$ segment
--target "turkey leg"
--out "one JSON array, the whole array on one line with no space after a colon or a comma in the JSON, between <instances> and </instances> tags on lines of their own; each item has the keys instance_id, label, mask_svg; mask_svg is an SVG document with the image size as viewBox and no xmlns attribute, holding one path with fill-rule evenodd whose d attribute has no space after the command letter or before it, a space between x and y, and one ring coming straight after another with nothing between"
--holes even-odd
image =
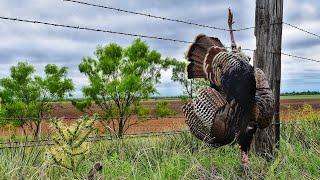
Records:
<instances>
[{"instance_id":1,"label":"turkey leg","mask_svg":"<svg viewBox=\"0 0 320 180\"><path fill-rule=\"evenodd\" d=\"M234 31L232 27L232 26L234 23L233 18L233 14L230 8L228 8L228 23L229 29L231 40L231 45L232 51L236 51L237 49L237 47L235 42L234 35L233 31Z\"/></svg>"},{"instance_id":2,"label":"turkey leg","mask_svg":"<svg viewBox=\"0 0 320 180\"><path fill-rule=\"evenodd\" d=\"M252 144L253 137L258 127L257 123L255 122L250 122L247 127L245 131L246 132L240 133L239 137L240 151L241 164L245 166L247 166L249 162L248 151L249 153L251 142Z\"/></svg>"}]
</instances>

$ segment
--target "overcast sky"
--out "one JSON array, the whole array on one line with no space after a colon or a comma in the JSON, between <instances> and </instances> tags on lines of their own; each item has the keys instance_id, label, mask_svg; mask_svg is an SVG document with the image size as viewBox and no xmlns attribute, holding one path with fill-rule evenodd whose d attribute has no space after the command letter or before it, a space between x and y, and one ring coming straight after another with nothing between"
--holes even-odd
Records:
<instances>
[{"instance_id":1,"label":"overcast sky","mask_svg":"<svg viewBox=\"0 0 320 180\"><path fill-rule=\"evenodd\" d=\"M88 83L85 77L78 72L78 66L83 56L92 56L97 46L115 42L123 46L127 46L133 42L133 37L111 34L52 27L40 25L0 20L0 78L8 75L10 67L20 61L27 61L35 66L38 74L42 74L45 64L52 63L69 68L69 74L76 86L75 96L81 96L81 88ZM4 16L75 25L131 33L150 35L192 41L197 34L202 33L220 38L224 44L229 45L228 33L222 31L214 30L161 20L103 9L85 6L59 0L0 0L0 16ZM249 27L254 25L255 0L249 0L167 0L92 0L88 2L157 15L226 28L227 8L231 7L234 13L236 23L235 28ZM282 56L282 75L281 92L312 90L320 91L320 63L311 62ZM284 0L284 21L304 28L320 35L320 0ZM289 53L312 58L320 59L320 39L284 25L282 51ZM151 49L156 49L165 57L172 57L182 60L188 45L186 44L147 39L143 39L150 45ZM161 96L179 95L182 91L180 85L169 80L171 75L169 71L163 73L162 83L157 86ZM255 49L255 38L252 30L236 32L236 43L244 48ZM252 52L245 52L251 56Z\"/></svg>"}]
</instances>

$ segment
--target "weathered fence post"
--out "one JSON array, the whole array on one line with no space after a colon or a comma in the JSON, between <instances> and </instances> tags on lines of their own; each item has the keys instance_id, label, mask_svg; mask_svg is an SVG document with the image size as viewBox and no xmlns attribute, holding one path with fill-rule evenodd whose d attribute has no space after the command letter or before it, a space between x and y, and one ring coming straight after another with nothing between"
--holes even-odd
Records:
<instances>
[{"instance_id":1,"label":"weathered fence post","mask_svg":"<svg viewBox=\"0 0 320 180\"><path fill-rule=\"evenodd\" d=\"M279 121L280 123L279 112L280 91L281 69L281 57L282 31L283 9L283 0L256 0L255 30L256 42L256 48L254 56L254 66L263 70L268 78L270 83L271 88L275 96L275 109L273 119L273 123L278 123L267 128L263 130L258 130L255 136L253 145L252 146L253 151L259 154L266 155L273 155L275 146L276 148L279 144L280 134L280 128Z\"/></svg>"}]
</instances>

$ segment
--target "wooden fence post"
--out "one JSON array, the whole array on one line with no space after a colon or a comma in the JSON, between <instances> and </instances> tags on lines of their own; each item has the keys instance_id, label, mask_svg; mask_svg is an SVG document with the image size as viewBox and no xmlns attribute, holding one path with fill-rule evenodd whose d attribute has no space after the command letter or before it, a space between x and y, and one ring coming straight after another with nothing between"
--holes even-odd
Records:
<instances>
[{"instance_id":1,"label":"wooden fence post","mask_svg":"<svg viewBox=\"0 0 320 180\"><path fill-rule=\"evenodd\" d=\"M267 155L274 155L274 148L278 147L279 143L280 135L280 120L279 116L280 94L281 66L281 57L282 31L283 9L283 0L256 0L255 30L256 42L256 49L254 55L254 66L263 70L268 78L270 83L271 88L275 96L275 109L272 123L278 123L270 126L263 130L258 130L254 138L252 146L253 151L258 154Z\"/></svg>"}]
</instances>

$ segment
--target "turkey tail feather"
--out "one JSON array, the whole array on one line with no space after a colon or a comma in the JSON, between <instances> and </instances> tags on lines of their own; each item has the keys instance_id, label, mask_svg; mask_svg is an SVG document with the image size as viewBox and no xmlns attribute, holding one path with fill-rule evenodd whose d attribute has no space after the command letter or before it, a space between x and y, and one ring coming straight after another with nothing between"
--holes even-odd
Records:
<instances>
[{"instance_id":1,"label":"turkey tail feather","mask_svg":"<svg viewBox=\"0 0 320 180\"><path fill-rule=\"evenodd\" d=\"M212 83L210 84L215 84L214 77L215 76L213 68L213 63L214 57L220 53L221 52L226 50L219 47L214 46L210 48L209 48L204 60L203 66L203 70L205 74L207 79Z\"/></svg>"},{"instance_id":2,"label":"turkey tail feather","mask_svg":"<svg viewBox=\"0 0 320 180\"><path fill-rule=\"evenodd\" d=\"M210 37L207 36L203 34L199 34L195 39L194 41L189 48L187 52L187 58L190 63L187 68L188 76L189 79L194 78L205 78L207 77L205 72L204 71L204 63L205 59L208 55L207 54L209 53L209 49L213 47L219 47L221 48L215 50L214 52L212 49L210 56L214 57L215 55L221 51L223 51L224 46L218 38Z\"/></svg>"}]
</instances>

